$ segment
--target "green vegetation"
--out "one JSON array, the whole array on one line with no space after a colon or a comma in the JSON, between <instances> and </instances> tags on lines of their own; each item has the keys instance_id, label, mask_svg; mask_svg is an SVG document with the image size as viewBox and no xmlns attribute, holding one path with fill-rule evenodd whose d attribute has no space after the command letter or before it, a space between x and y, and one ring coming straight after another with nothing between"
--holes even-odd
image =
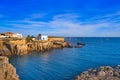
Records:
<instances>
[{"instance_id":1,"label":"green vegetation","mask_svg":"<svg viewBox=\"0 0 120 80\"><path fill-rule=\"evenodd\" d=\"M27 42L34 41L31 39L36 37L28 35L26 38L26 39Z\"/></svg>"},{"instance_id":2,"label":"green vegetation","mask_svg":"<svg viewBox=\"0 0 120 80\"><path fill-rule=\"evenodd\" d=\"M57 36L48 36L48 38L63 38L65 37Z\"/></svg>"}]
</instances>

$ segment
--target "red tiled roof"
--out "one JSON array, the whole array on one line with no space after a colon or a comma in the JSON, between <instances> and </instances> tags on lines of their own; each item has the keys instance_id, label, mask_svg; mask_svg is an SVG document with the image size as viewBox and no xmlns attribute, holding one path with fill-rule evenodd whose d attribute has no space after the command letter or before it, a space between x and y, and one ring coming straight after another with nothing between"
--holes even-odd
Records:
<instances>
[{"instance_id":1,"label":"red tiled roof","mask_svg":"<svg viewBox=\"0 0 120 80\"><path fill-rule=\"evenodd\" d=\"M13 34L15 33L9 32L4 33L7 34Z\"/></svg>"}]
</instances>

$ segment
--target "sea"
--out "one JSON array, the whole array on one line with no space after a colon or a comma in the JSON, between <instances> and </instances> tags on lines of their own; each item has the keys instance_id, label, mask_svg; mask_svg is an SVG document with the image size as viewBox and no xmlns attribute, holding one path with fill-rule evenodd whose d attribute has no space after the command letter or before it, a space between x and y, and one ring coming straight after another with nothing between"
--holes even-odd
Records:
<instances>
[{"instance_id":1,"label":"sea","mask_svg":"<svg viewBox=\"0 0 120 80\"><path fill-rule=\"evenodd\" d=\"M112 66L119 65L120 63L120 38L118 37L69 37L65 38L66 41L71 43L74 46L76 46L78 42L84 43L86 45L81 48L71 48L55 49L42 53L31 53L27 55L19 56L11 56L9 60L12 65L16 68L17 73L19 76L20 80L74 80L76 76L80 74L84 71L88 70L90 68L96 68L102 66Z\"/></svg>"}]
</instances>

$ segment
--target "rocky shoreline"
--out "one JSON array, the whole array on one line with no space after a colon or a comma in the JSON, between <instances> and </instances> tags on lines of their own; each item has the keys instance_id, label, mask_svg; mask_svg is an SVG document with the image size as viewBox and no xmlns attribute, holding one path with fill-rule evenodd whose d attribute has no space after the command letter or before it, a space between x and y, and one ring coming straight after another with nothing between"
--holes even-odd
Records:
<instances>
[{"instance_id":1,"label":"rocky shoreline","mask_svg":"<svg viewBox=\"0 0 120 80\"><path fill-rule=\"evenodd\" d=\"M17 74L16 75L16 70L9 62L7 57L1 56L0 57L0 80L19 80L19 78Z\"/></svg>"},{"instance_id":2,"label":"rocky shoreline","mask_svg":"<svg viewBox=\"0 0 120 80\"><path fill-rule=\"evenodd\" d=\"M70 43L63 41L65 42L61 41L54 41L56 42L50 41L43 41L37 40L39 41L26 42L26 40L19 40L11 41L13 40L9 41L5 41L3 40L1 41L0 42L0 80L19 80L19 78L17 74L16 75L16 70L9 62L7 57L4 56L8 56L19 55L24 55L29 53L32 52L42 52L49 51L53 49L59 48L70 47L71 45Z\"/></svg>"},{"instance_id":3,"label":"rocky shoreline","mask_svg":"<svg viewBox=\"0 0 120 80\"><path fill-rule=\"evenodd\" d=\"M10 42L4 41L0 41L0 80L19 80L19 78L17 74L16 75L16 70L9 62L7 57L3 57L5 56L18 55L23 55L27 54L31 52L42 52L49 51L53 49L59 48L63 48L67 47L70 48L74 47L68 42L62 41L43 41L37 40L39 41L26 42L26 40L17 40L13 41L8 41ZM91 69L89 69L89 70L82 73L80 74L82 75L77 76L75 80L120 80L120 65L118 65L114 67L107 66L103 66L99 68ZM80 48L86 44L77 43L77 47L76 45L75 48Z\"/></svg>"},{"instance_id":4,"label":"rocky shoreline","mask_svg":"<svg viewBox=\"0 0 120 80\"><path fill-rule=\"evenodd\" d=\"M75 80L120 80L120 65L118 65L113 67L107 66L102 66L98 68L92 69L88 69L88 71L86 71L77 76ZM13 66L9 63L8 58L4 56L0 56L0 80L19 80L19 77L16 73L16 69L13 67L15 66Z\"/></svg>"},{"instance_id":5,"label":"rocky shoreline","mask_svg":"<svg viewBox=\"0 0 120 80\"><path fill-rule=\"evenodd\" d=\"M0 44L0 56L4 56L17 55L23 55L27 54L31 52L42 52L49 51L53 49L58 48L70 47L72 45L70 43L66 42L59 41L55 42L49 41L38 41L26 42L26 40L18 40L14 41L8 41L10 42L5 41L1 41Z\"/></svg>"},{"instance_id":6,"label":"rocky shoreline","mask_svg":"<svg viewBox=\"0 0 120 80\"><path fill-rule=\"evenodd\" d=\"M99 68L93 69L89 69L89 70L82 73L80 74L82 75L76 76L78 77L74 80L120 80L120 65L118 65L113 67L107 66L103 66Z\"/></svg>"}]
</instances>

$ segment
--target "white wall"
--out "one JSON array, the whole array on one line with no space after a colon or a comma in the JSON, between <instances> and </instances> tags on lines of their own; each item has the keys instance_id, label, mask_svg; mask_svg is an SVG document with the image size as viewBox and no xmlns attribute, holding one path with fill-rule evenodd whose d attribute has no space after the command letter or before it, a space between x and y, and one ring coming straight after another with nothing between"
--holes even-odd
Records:
<instances>
[{"instance_id":1,"label":"white wall","mask_svg":"<svg viewBox=\"0 0 120 80\"><path fill-rule=\"evenodd\" d=\"M14 33L12 37L22 38L22 34L16 33Z\"/></svg>"},{"instance_id":2,"label":"white wall","mask_svg":"<svg viewBox=\"0 0 120 80\"><path fill-rule=\"evenodd\" d=\"M48 36L41 36L41 40L48 40Z\"/></svg>"},{"instance_id":3,"label":"white wall","mask_svg":"<svg viewBox=\"0 0 120 80\"><path fill-rule=\"evenodd\" d=\"M7 36L0 35L0 38L6 38Z\"/></svg>"}]
</instances>

